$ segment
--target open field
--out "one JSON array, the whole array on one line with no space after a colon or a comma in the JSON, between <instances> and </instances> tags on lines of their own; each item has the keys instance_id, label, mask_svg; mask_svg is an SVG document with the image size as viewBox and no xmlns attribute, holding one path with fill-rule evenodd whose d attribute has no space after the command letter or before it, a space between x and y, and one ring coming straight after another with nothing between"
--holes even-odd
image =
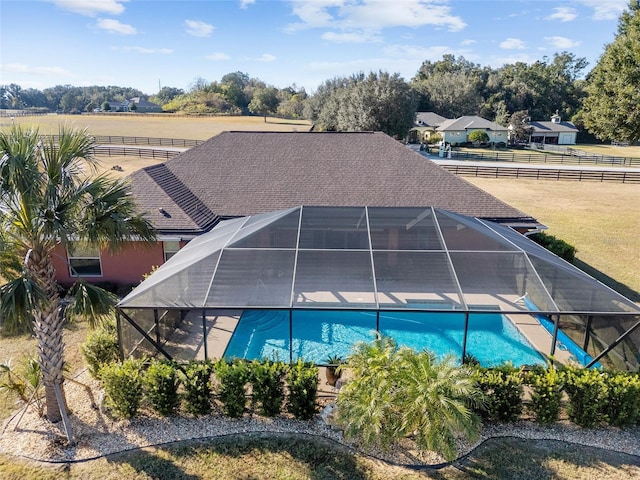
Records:
<instances>
[{"instance_id":1,"label":"open field","mask_svg":"<svg viewBox=\"0 0 640 480\"><path fill-rule=\"evenodd\" d=\"M628 146L595 145L588 144L576 145L575 148L579 150L591 152L598 155L607 156L625 157L630 158L640 158L640 145Z\"/></svg>"},{"instance_id":2,"label":"open field","mask_svg":"<svg viewBox=\"0 0 640 480\"><path fill-rule=\"evenodd\" d=\"M577 247L577 259L587 265L579 266L636 302L640 302L640 223L640 185L608 183L551 181L527 179L501 179L465 177L465 179L509 204L523 211L549 227L548 233L564 240Z\"/></svg>"},{"instance_id":3,"label":"open field","mask_svg":"<svg viewBox=\"0 0 640 480\"><path fill-rule=\"evenodd\" d=\"M57 134L60 125L67 125L80 128L88 128L89 133L96 135L138 136L143 137L205 140L224 131L240 130L245 131L307 131L312 127L309 122L302 120L293 120L269 117L265 123L263 116L224 116L208 117L162 116L146 116L142 114L138 116L96 115L54 115L15 117L13 121L26 126L37 126L42 134ZM12 121L10 117L0 117L0 128L9 126Z\"/></svg>"}]
</instances>

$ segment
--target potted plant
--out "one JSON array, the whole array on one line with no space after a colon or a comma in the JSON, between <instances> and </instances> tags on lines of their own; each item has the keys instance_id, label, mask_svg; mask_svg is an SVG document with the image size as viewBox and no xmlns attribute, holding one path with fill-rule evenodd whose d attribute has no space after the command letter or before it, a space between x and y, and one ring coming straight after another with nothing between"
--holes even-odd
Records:
<instances>
[{"instance_id":1,"label":"potted plant","mask_svg":"<svg viewBox=\"0 0 640 480\"><path fill-rule=\"evenodd\" d=\"M327 384L334 387L341 374L341 367L346 363L344 359L338 355L331 355L325 360L326 364L326 370Z\"/></svg>"}]
</instances>

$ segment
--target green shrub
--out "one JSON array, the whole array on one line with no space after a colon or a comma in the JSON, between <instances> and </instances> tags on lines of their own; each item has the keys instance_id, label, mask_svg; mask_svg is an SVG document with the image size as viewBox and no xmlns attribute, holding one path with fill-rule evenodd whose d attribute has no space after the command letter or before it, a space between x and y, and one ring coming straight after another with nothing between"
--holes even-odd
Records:
<instances>
[{"instance_id":1,"label":"green shrub","mask_svg":"<svg viewBox=\"0 0 640 480\"><path fill-rule=\"evenodd\" d=\"M142 380L142 368L144 361L137 359L129 359L121 363L113 363L105 365L100 369L99 375L106 394L108 405L111 408L119 415L125 418L130 418L136 415L143 397Z\"/></svg>"},{"instance_id":2,"label":"green shrub","mask_svg":"<svg viewBox=\"0 0 640 480\"><path fill-rule=\"evenodd\" d=\"M563 381L563 377L553 365L546 368L538 367L529 372L527 376L527 382L531 388L531 401L529 405L529 409L533 414L537 422L543 424L548 424L556 422L559 418L561 406L564 385Z\"/></svg>"},{"instance_id":3,"label":"green shrub","mask_svg":"<svg viewBox=\"0 0 640 480\"><path fill-rule=\"evenodd\" d=\"M180 377L184 390L185 407L186 411L195 415L202 415L209 414L212 408L211 401L212 395L211 376L213 369L213 364L209 361L200 361L192 360L187 365L184 371L181 371Z\"/></svg>"},{"instance_id":4,"label":"green shrub","mask_svg":"<svg viewBox=\"0 0 640 480\"><path fill-rule=\"evenodd\" d=\"M563 372L566 384L565 389L569 397L569 402L567 412L570 420L580 426L586 428L592 428L602 423L607 421L603 410L604 404L607 400L607 390L604 378L603 373L595 369L587 369L576 367L567 367Z\"/></svg>"},{"instance_id":5,"label":"green shrub","mask_svg":"<svg viewBox=\"0 0 640 480\"><path fill-rule=\"evenodd\" d=\"M636 374L632 374L624 372L606 372L604 376L604 380L607 392L607 398L604 404L604 412L610 425L621 427L621 428L636 425L640 420L640 377Z\"/></svg>"},{"instance_id":6,"label":"green shrub","mask_svg":"<svg viewBox=\"0 0 640 480\"><path fill-rule=\"evenodd\" d=\"M164 416L168 416L176 413L180 403L180 398L178 394L178 381L175 364L172 362L154 360L148 368L144 376L143 381L144 390L146 397L157 412Z\"/></svg>"},{"instance_id":7,"label":"green shrub","mask_svg":"<svg viewBox=\"0 0 640 480\"><path fill-rule=\"evenodd\" d=\"M287 373L287 382L289 389L289 394L287 402L287 411L293 415L298 419L305 420L310 420L315 414L317 410L316 396L318 388L318 367L311 363L307 363L299 359L296 363L290 366Z\"/></svg>"},{"instance_id":8,"label":"green shrub","mask_svg":"<svg viewBox=\"0 0 640 480\"><path fill-rule=\"evenodd\" d=\"M218 398L222 405L224 413L230 417L235 418L240 418L245 412L247 400L245 393L245 389L246 385L249 380L249 370L245 362L239 360L235 360L230 363L223 359L215 363L215 374L219 384Z\"/></svg>"},{"instance_id":9,"label":"green shrub","mask_svg":"<svg viewBox=\"0 0 640 480\"><path fill-rule=\"evenodd\" d=\"M474 130L468 134L468 141L474 143L485 143L489 142L489 135L483 130Z\"/></svg>"},{"instance_id":10,"label":"green shrub","mask_svg":"<svg viewBox=\"0 0 640 480\"><path fill-rule=\"evenodd\" d=\"M479 412L486 418L503 422L514 422L519 418L523 410L523 380L521 374L521 370L508 365L490 369L478 369L476 379L478 386L484 395L484 401L479 407Z\"/></svg>"},{"instance_id":11,"label":"green shrub","mask_svg":"<svg viewBox=\"0 0 640 480\"><path fill-rule=\"evenodd\" d=\"M84 343L80 345L80 350L87 365L90 373L94 378L98 378L100 370L104 365L120 361L120 353L116 328L115 324L107 323L90 333Z\"/></svg>"},{"instance_id":12,"label":"green shrub","mask_svg":"<svg viewBox=\"0 0 640 480\"><path fill-rule=\"evenodd\" d=\"M530 239L537 243L561 258L571 263L575 261L576 248L563 240L556 238L555 236L540 232L529 236Z\"/></svg>"},{"instance_id":13,"label":"green shrub","mask_svg":"<svg viewBox=\"0 0 640 480\"><path fill-rule=\"evenodd\" d=\"M44 405L42 401L42 392L43 388L42 379L42 375L38 358L34 355L28 355L23 357L17 367L12 366L11 359L5 363L0 365L0 391L10 392L16 395L25 404L33 401L40 416L44 415Z\"/></svg>"},{"instance_id":14,"label":"green shrub","mask_svg":"<svg viewBox=\"0 0 640 480\"><path fill-rule=\"evenodd\" d=\"M253 361L250 365L250 378L253 394L252 398L255 405L258 405L260 414L267 417L272 417L280 414L284 400L284 379L286 372L285 366L282 362L278 362L267 360L261 362Z\"/></svg>"}]
</instances>

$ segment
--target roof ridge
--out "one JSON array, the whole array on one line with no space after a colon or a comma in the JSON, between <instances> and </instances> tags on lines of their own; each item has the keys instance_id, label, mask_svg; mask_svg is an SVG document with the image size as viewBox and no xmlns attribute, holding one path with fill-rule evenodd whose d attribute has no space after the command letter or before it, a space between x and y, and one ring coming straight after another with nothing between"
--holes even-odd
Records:
<instances>
[{"instance_id":1,"label":"roof ridge","mask_svg":"<svg viewBox=\"0 0 640 480\"><path fill-rule=\"evenodd\" d=\"M213 212L163 163L145 168L145 170L149 176L169 197L193 221L201 228L206 228L217 220L218 216Z\"/></svg>"}]
</instances>

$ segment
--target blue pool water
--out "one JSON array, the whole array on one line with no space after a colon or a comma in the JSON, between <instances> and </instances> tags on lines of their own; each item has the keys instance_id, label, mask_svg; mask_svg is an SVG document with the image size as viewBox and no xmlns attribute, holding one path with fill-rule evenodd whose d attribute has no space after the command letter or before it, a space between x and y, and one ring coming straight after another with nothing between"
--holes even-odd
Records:
<instances>
[{"instance_id":1,"label":"blue pool water","mask_svg":"<svg viewBox=\"0 0 640 480\"><path fill-rule=\"evenodd\" d=\"M288 310L247 310L242 315L225 353L225 358L270 359L289 361L291 351L294 362L299 358L324 364L329 356L337 355L345 358L349 355L354 344L361 341L370 341L375 337L376 323L376 312L311 310L293 311L290 331ZM399 346L406 346L418 350L429 349L440 357L452 353L461 358L464 327L464 313L404 312L381 312L379 322L380 333L395 339ZM524 365L545 364L544 359L529 343L508 318L498 314L470 314L467 342L467 353L474 356L484 366L494 366L509 361L518 366Z\"/></svg>"}]
</instances>

